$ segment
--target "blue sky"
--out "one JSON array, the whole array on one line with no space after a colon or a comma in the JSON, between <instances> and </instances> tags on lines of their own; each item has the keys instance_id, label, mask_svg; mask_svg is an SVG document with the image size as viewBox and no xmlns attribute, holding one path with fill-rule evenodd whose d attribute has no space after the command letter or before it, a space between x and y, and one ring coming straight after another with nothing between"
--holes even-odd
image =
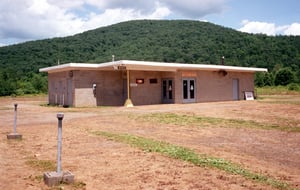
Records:
<instances>
[{"instance_id":1,"label":"blue sky","mask_svg":"<svg viewBox=\"0 0 300 190\"><path fill-rule=\"evenodd\" d=\"M0 46L14 44L33 40L67 36L104 26L110 25L124 21L140 19L185 19L205 21L232 28L241 31L251 33L261 33L269 35L300 35L300 0L0 0Z\"/></svg>"}]
</instances>

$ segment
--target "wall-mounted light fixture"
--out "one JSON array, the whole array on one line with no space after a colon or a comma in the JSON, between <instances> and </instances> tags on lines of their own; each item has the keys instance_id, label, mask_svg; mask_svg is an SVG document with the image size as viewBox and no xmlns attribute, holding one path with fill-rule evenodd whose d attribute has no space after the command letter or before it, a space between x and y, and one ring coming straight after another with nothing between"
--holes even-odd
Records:
<instances>
[{"instance_id":1,"label":"wall-mounted light fixture","mask_svg":"<svg viewBox=\"0 0 300 190\"><path fill-rule=\"evenodd\" d=\"M95 90L97 86L95 83L92 85L93 90Z\"/></svg>"},{"instance_id":2,"label":"wall-mounted light fixture","mask_svg":"<svg viewBox=\"0 0 300 190\"><path fill-rule=\"evenodd\" d=\"M144 79L136 79L136 84L144 84Z\"/></svg>"}]
</instances>

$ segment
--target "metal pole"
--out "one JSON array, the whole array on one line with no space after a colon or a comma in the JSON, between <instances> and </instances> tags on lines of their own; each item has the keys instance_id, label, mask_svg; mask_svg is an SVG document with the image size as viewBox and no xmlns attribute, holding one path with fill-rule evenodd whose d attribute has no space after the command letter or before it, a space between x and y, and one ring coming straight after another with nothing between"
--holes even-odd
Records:
<instances>
[{"instance_id":1,"label":"metal pole","mask_svg":"<svg viewBox=\"0 0 300 190\"><path fill-rule=\"evenodd\" d=\"M130 88L130 72L131 71L127 70L127 98L124 105L126 107L133 107L133 106L130 96L131 95Z\"/></svg>"},{"instance_id":2,"label":"metal pole","mask_svg":"<svg viewBox=\"0 0 300 190\"><path fill-rule=\"evenodd\" d=\"M57 158L57 173L61 174L61 158L62 142L62 122L64 115L63 113L59 113L57 114L58 124L58 143Z\"/></svg>"},{"instance_id":3,"label":"metal pole","mask_svg":"<svg viewBox=\"0 0 300 190\"><path fill-rule=\"evenodd\" d=\"M127 99L131 99L130 96L130 72L131 71L127 70Z\"/></svg>"},{"instance_id":4,"label":"metal pole","mask_svg":"<svg viewBox=\"0 0 300 190\"><path fill-rule=\"evenodd\" d=\"M221 64L224 65L224 61L225 57L223 55L222 57L221 61L222 59Z\"/></svg>"},{"instance_id":5,"label":"metal pole","mask_svg":"<svg viewBox=\"0 0 300 190\"><path fill-rule=\"evenodd\" d=\"M17 108L18 104L16 102L14 105L14 133L16 133L17 121Z\"/></svg>"}]
</instances>

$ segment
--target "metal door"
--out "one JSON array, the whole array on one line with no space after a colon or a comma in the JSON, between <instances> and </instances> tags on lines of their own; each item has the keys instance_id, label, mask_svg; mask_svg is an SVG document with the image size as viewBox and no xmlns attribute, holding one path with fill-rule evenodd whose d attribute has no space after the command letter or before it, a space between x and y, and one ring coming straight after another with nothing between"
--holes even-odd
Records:
<instances>
[{"instance_id":1,"label":"metal door","mask_svg":"<svg viewBox=\"0 0 300 190\"><path fill-rule=\"evenodd\" d=\"M196 102L196 80L193 78L185 78L182 80L183 92L182 90L183 94L183 103L187 103Z\"/></svg>"},{"instance_id":2,"label":"metal door","mask_svg":"<svg viewBox=\"0 0 300 190\"><path fill-rule=\"evenodd\" d=\"M237 79L233 79L233 100L239 100L239 80Z\"/></svg>"},{"instance_id":3,"label":"metal door","mask_svg":"<svg viewBox=\"0 0 300 190\"><path fill-rule=\"evenodd\" d=\"M162 102L165 103L174 103L173 92L173 80L171 79L163 79L162 82Z\"/></svg>"},{"instance_id":4,"label":"metal door","mask_svg":"<svg viewBox=\"0 0 300 190\"><path fill-rule=\"evenodd\" d=\"M67 103L65 103L67 107L68 106L72 106L73 104L73 90L72 90L73 88L72 83L72 79L70 78L71 79L67 79Z\"/></svg>"}]
</instances>

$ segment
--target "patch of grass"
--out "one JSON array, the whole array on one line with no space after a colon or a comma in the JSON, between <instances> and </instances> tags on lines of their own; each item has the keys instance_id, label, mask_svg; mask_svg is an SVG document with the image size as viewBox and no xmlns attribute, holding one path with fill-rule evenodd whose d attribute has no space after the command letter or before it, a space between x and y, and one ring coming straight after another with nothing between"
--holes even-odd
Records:
<instances>
[{"instance_id":1,"label":"patch of grass","mask_svg":"<svg viewBox=\"0 0 300 190\"><path fill-rule=\"evenodd\" d=\"M35 158L30 157L25 163L26 164L29 166L34 168L40 171L56 171L56 164L54 161L50 160L39 160ZM85 183L81 181L76 181L73 183L69 184L61 183L60 185L49 188L52 190L59 190L64 189L64 185L65 186L71 187L71 189L81 189L85 190L86 188L86 183ZM23 179L26 179L35 180L39 182L42 182L43 180L43 175L34 176L30 175L30 176Z\"/></svg>"},{"instance_id":2,"label":"patch of grass","mask_svg":"<svg viewBox=\"0 0 300 190\"><path fill-rule=\"evenodd\" d=\"M0 110L13 110L13 108L5 107L0 107Z\"/></svg>"},{"instance_id":3,"label":"patch of grass","mask_svg":"<svg viewBox=\"0 0 300 190\"><path fill-rule=\"evenodd\" d=\"M66 188L64 187L69 187L66 189L70 189L69 188L73 190L76 189L76 190L78 189L85 190L86 188L86 183L85 183L81 181L75 181L75 182L70 184L62 183L58 186L50 188L52 189L50 190L62 190Z\"/></svg>"},{"instance_id":4,"label":"patch of grass","mask_svg":"<svg viewBox=\"0 0 300 190\"><path fill-rule=\"evenodd\" d=\"M253 121L234 119L228 119L208 117L203 117L191 115L181 115L173 113L151 113L153 114L148 114L140 116L139 115L137 119L144 121L151 122L153 122L165 124L170 124L182 126L186 126L209 127L220 127L243 128L248 128L263 129L270 130L274 129L283 131L296 132L300 132L300 128L298 127L289 127L269 124L265 124Z\"/></svg>"},{"instance_id":5,"label":"patch of grass","mask_svg":"<svg viewBox=\"0 0 300 190\"><path fill-rule=\"evenodd\" d=\"M66 189L70 189L74 190L74 189L78 190L77 189L85 190L86 188L86 184L84 182L78 181L77 182L75 181L74 183L70 184L62 183L59 185L51 187L50 190L64 190L66 186Z\"/></svg>"},{"instance_id":6,"label":"patch of grass","mask_svg":"<svg viewBox=\"0 0 300 190\"><path fill-rule=\"evenodd\" d=\"M33 158L29 158L25 163L29 166L39 170L42 171L56 171L56 166L54 161L50 160L40 160Z\"/></svg>"},{"instance_id":7,"label":"patch of grass","mask_svg":"<svg viewBox=\"0 0 300 190\"><path fill-rule=\"evenodd\" d=\"M22 179L34 181L41 182L43 181L43 175L41 175L35 176L31 175L27 177L25 177Z\"/></svg>"},{"instance_id":8,"label":"patch of grass","mask_svg":"<svg viewBox=\"0 0 300 190\"><path fill-rule=\"evenodd\" d=\"M289 90L289 86L266 86L264 87L256 87L255 89L258 96L259 97L261 95L294 95L298 94L299 96L300 92L296 90L290 90L291 88Z\"/></svg>"},{"instance_id":9,"label":"patch of grass","mask_svg":"<svg viewBox=\"0 0 300 190\"><path fill-rule=\"evenodd\" d=\"M289 185L286 183L261 174L254 173L249 170L245 169L240 165L226 160L222 158L218 158L214 157L204 154L198 154L192 150L184 147L178 146L164 142L131 135L127 134L116 134L108 132L96 131L92 134L106 137L107 138L119 142L125 143L148 152L156 152L172 158L181 160L192 163L197 166L214 168L225 171L231 174L239 175L252 180L269 185L276 188L281 189L289 189Z\"/></svg>"},{"instance_id":10,"label":"patch of grass","mask_svg":"<svg viewBox=\"0 0 300 190\"><path fill-rule=\"evenodd\" d=\"M278 104L285 104L296 105L300 105L300 101L280 101L276 100L278 101L273 100L267 101L269 100L265 100L263 101L259 101L263 103Z\"/></svg>"},{"instance_id":11,"label":"patch of grass","mask_svg":"<svg viewBox=\"0 0 300 190\"><path fill-rule=\"evenodd\" d=\"M86 189L86 183L79 181L76 182L72 184L72 189Z\"/></svg>"},{"instance_id":12,"label":"patch of grass","mask_svg":"<svg viewBox=\"0 0 300 190\"><path fill-rule=\"evenodd\" d=\"M258 99L259 102L262 103L279 104L285 104L296 105L300 105L300 95L261 95Z\"/></svg>"}]
</instances>

